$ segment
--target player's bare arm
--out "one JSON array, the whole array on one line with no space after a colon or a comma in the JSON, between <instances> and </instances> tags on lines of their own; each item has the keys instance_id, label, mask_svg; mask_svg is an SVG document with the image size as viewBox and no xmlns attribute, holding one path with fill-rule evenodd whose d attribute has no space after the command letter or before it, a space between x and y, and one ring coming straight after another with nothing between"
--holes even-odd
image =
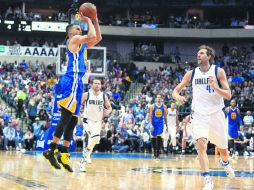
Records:
<instances>
[{"instance_id":1,"label":"player's bare arm","mask_svg":"<svg viewBox=\"0 0 254 190\"><path fill-rule=\"evenodd\" d=\"M151 105L150 108L149 116L150 124L150 128L152 132L154 129L154 128L152 124L152 116L154 108L154 105Z\"/></svg>"},{"instance_id":2,"label":"player's bare arm","mask_svg":"<svg viewBox=\"0 0 254 190\"><path fill-rule=\"evenodd\" d=\"M228 100L230 100L232 96L231 94L231 90L230 90L228 82L226 76L225 71L221 68L219 68L218 73L218 80L220 83L222 88L219 87L215 77L210 76L208 79L208 83L213 90L214 88L214 91L224 98Z\"/></svg>"},{"instance_id":3,"label":"player's bare arm","mask_svg":"<svg viewBox=\"0 0 254 190\"><path fill-rule=\"evenodd\" d=\"M104 116L109 116L109 115L112 111L112 109L111 104L107 96L105 96L105 105L106 109L104 109Z\"/></svg>"},{"instance_id":4,"label":"player's bare arm","mask_svg":"<svg viewBox=\"0 0 254 190\"><path fill-rule=\"evenodd\" d=\"M82 105L84 105L87 99L88 93L89 92L85 92L82 96Z\"/></svg>"},{"instance_id":5,"label":"player's bare arm","mask_svg":"<svg viewBox=\"0 0 254 190\"><path fill-rule=\"evenodd\" d=\"M166 133L168 131L168 127L167 116L167 110L168 112L167 107L168 106L164 105L164 120L166 127Z\"/></svg>"},{"instance_id":6,"label":"player's bare arm","mask_svg":"<svg viewBox=\"0 0 254 190\"><path fill-rule=\"evenodd\" d=\"M75 35L70 39L69 46L70 51L75 52L77 52L79 49L80 44L88 44L94 42L96 39L96 32L93 24L90 18L86 17L81 17L81 20L88 23L88 29L89 27L88 34L86 35L80 35ZM74 26L77 30L81 30L81 28L79 27L81 26ZM81 34L81 31L80 32L80 34Z\"/></svg>"},{"instance_id":7,"label":"player's bare arm","mask_svg":"<svg viewBox=\"0 0 254 190\"><path fill-rule=\"evenodd\" d=\"M96 38L94 42L88 43L87 42L88 47L92 47L99 43L102 39L101 32L98 19L96 14L96 19L92 20L92 22L93 22L96 33ZM94 4L94 9L96 9L96 7Z\"/></svg>"},{"instance_id":8,"label":"player's bare arm","mask_svg":"<svg viewBox=\"0 0 254 190\"><path fill-rule=\"evenodd\" d=\"M78 126L83 125L82 118L81 120L81 115L78 116L78 121L77 125L80 125Z\"/></svg>"},{"instance_id":9,"label":"player's bare arm","mask_svg":"<svg viewBox=\"0 0 254 190\"><path fill-rule=\"evenodd\" d=\"M186 87L189 83L191 79L192 71L193 70L189 71L184 75L184 76L181 82L181 83L178 84L173 91L172 96L173 98L181 103L182 103L186 102L186 98L185 97L180 95L180 93L184 87Z\"/></svg>"}]
</instances>

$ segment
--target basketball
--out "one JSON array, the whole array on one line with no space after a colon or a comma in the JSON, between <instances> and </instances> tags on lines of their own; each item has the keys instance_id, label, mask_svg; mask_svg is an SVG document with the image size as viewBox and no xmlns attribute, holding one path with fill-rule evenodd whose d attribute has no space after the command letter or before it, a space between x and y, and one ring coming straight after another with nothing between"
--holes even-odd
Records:
<instances>
[{"instance_id":1,"label":"basketball","mask_svg":"<svg viewBox=\"0 0 254 190\"><path fill-rule=\"evenodd\" d=\"M84 3L80 6L79 11L79 13L84 16L88 17L93 20L96 19L97 11L95 6L91 3Z\"/></svg>"}]
</instances>

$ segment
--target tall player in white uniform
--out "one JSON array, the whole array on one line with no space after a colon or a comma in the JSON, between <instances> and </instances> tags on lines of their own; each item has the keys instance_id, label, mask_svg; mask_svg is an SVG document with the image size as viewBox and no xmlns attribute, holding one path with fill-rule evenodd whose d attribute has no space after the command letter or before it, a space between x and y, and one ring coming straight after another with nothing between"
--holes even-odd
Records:
<instances>
[{"instance_id":1,"label":"tall player in white uniform","mask_svg":"<svg viewBox=\"0 0 254 190\"><path fill-rule=\"evenodd\" d=\"M198 156L201 168L205 181L205 185L203 190L213 190L213 182L210 176L209 169L209 162L207 154L207 146L208 140L219 148L220 156L220 163L224 168L228 176L231 178L235 177L234 171L231 167L228 160L228 141L227 139L228 135L227 123L225 115L222 110L224 107L224 103L223 98L230 100L231 98L231 93L226 76L225 72L223 69L211 64L215 56L215 51L210 47L202 44L199 48L197 55L198 66L193 70L188 71L184 76L180 84L177 85L172 94L173 98L182 103L186 101L185 97L180 95L180 93L184 87L191 83L193 92L192 107L193 113L191 122L193 126L193 137L197 142Z\"/></svg>"},{"instance_id":2,"label":"tall player in white uniform","mask_svg":"<svg viewBox=\"0 0 254 190\"><path fill-rule=\"evenodd\" d=\"M83 157L80 163L80 171L85 172L86 170L86 163L91 163L91 159L90 156L93 150L94 146L100 142L100 133L102 124L103 116L107 116L111 113L112 109L110 102L107 96L101 90L101 81L98 79L94 79L92 83L91 89L87 92L83 94L82 101L83 106L84 104L83 126L84 125L87 136L86 142L84 144L83 153Z\"/></svg>"},{"instance_id":3,"label":"tall player in white uniform","mask_svg":"<svg viewBox=\"0 0 254 190\"><path fill-rule=\"evenodd\" d=\"M167 150L168 142L169 138L169 134L171 138L171 142L173 147L173 151L177 150L176 149L176 136L179 125L178 112L176 108L176 103L174 102L172 102L170 106L170 108L168 108L167 115L168 131L164 130L164 137L163 142L164 150Z\"/></svg>"}]
</instances>

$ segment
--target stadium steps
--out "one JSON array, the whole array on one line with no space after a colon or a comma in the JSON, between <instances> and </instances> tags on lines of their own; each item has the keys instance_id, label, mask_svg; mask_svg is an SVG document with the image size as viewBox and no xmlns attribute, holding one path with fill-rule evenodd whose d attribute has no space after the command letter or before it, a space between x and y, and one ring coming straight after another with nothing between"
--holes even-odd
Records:
<instances>
[{"instance_id":1,"label":"stadium steps","mask_svg":"<svg viewBox=\"0 0 254 190\"><path fill-rule=\"evenodd\" d=\"M132 83L130 87L130 88L129 92L128 90L124 98L125 104L129 104L130 103L130 99L136 98L141 92L144 85L145 84L141 83L135 82L136 83Z\"/></svg>"}]
</instances>

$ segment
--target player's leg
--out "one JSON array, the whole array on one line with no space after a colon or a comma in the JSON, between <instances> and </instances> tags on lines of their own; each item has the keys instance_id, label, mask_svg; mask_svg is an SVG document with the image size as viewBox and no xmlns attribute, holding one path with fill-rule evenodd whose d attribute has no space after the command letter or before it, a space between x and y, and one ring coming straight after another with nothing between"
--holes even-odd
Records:
<instances>
[{"instance_id":1,"label":"player's leg","mask_svg":"<svg viewBox=\"0 0 254 190\"><path fill-rule=\"evenodd\" d=\"M59 163L69 172L73 172L73 169L71 168L69 158L70 158L70 154L68 150L69 146L70 146L70 142L73 135L73 131L77 123L78 119L76 116L72 116L72 117L70 121L64 131L64 139L62 148L60 153L57 158Z\"/></svg>"},{"instance_id":2,"label":"player's leg","mask_svg":"<svg viewBox=\"0 0 254 190\"><path fill-rule=\"evenodd\" d=\"M227 121L223 112L222 110L211 115L211 118L210 123L211 127L209 133L209 137L210 141L218 147L218 150L220 154L220 165L223 167L227 174L229 178L234 178L235 176L234 170L231 168L228 158L229 160L228 147L228 132Z\"/></svg>"},{"instance_id":3,"label":"player's leg","mask_svg":"<svg viewBox=\"0 0 254 190\"><path fill-rule=\"evenodd\" d=\"M163 149L166 154L168 154L168 145L169 143L168 144L169 138L169 130L170 130L169 128L167 132L164 128L163 137Z\"/></svg>"},{"instance_id":4,"label":"player's leg","mask_svg":"<svg viewBox=\"0 0 254 190\"><path fill-rule=\"evenodd\" d=\"M173 126L169 129L171 129L170 132L172 145L173 147L173 151L177 150L176 149L176 126Z\"/></svg>"},{"instance_id":5,"label":"player's leg","mask_svg":"<svg viewBox=\"0 0 254 190\"><path fill-rule=\"evenodd\" d=\"M157 139L156 141L157 137L158 136L153 136L152 139L152 147L154 155L154 158L157 158Z\"/></svg>"},{"instance_id":6,"label":"player's leg","mask_svg":"<svg viewBox=\"0 0 254 190\"><path fill-rule=\"evenodd\" d=\"M50 145L49 149L43 152L43 154L44 158L48 160L52 167L56 169L61 169L61 167L57 161L56 154L58 153L58 149L57 146L64 131L67 125L70 121L72 117L72 113L66 109L62 107L60 121L56 127L54 135L53 140L50 144Z\"/></svg>"},{"instance_id":7,"label":"player's leg","mask_svg":"<svg viewBox=\"0 0 254 190\"><path fill-rule=\"evenodd\" d=\"M85 152L83 151L85 154L86 161L87 163L91 163L91 157L90 157L96 144L99 144L100 140L101 123L102 122L94 122L88 121L90 128L90 134L88 139L86 148L85 149L84 148Z\"/></svg>"},{"instance_id":8,"label":"player's leg","mask_svg":"<svg viewBox=\"0 0 254 190\"><path fill-rule=\"evenodd\" d=\"M204 182L205 184L203 189L206 190L212 190L213 188L213 183L212 179L210 175L209 168L209 162L207 154L208 135L209 131L209 126L207 122L209 118L209 116L204 115L197 113L194 112L193 116L192 117L193 137L194 140L196 140L196 146L198 154L198 157L202 173L202 175L204 178Z\"/></svg>"},{"instance_id":9,"label":"player's leg","mask_svg":"<svg viewBox=\"0 0 254 190\"><path fill-rule=\"evenodd\" d=\"M86 136L83 144L83 156L81 160L79 166L80 164L80 171L85 172L86 172L86 165L87 163L90 164L92 163L91 158L91 154L96 144L99 144L100 140L100 136L101 124L98 122L93 122L88 120L86 126Z\"/></svg>"},{"instance_id":10,"label":"player's leg","mask_svg":"<svg viewBox=\"0 0 254 190\"><path fill-rule=\"evenodd\" d=\"M187 140L185 136L183 136L182 141L182 155L184 155L186 151L186 144Z\"/></svg>"},{"instance_id":11,"label":"player's leg","mask_svg":"<svg viewBox=\"0 0 254 190\"><path fill-rule=\"evenodd\" d=\"M159 158L160 152L162 150L163 146L163 140L160 134L159 137L158 135L156 139L157 141L156 145L157 143L157 158Z\"/></svg>"}]
</instances>

